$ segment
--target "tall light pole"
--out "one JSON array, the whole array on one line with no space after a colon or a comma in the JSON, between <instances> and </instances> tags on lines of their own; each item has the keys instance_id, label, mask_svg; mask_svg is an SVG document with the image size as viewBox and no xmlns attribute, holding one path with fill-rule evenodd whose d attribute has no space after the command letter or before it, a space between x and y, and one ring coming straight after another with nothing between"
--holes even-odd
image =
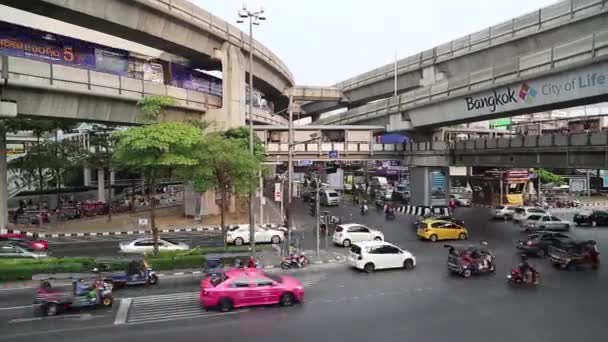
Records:
<instances>
[{"instance_id":1,"label":"tall light pole","mask_svg":"<svg viewBox=\"0 0 608 342\"><path fill-rule=\"evenodd\" d=\"M249 117L249 141L250 153L254 155L254 142L253 119L253 55L254 51L253 44L253 25L259 25L261 21L265 20L264 10L261 6L258 11L251 11L247 9L246 5L244 5L238 12L238 18L237 23L244 23L244 19L248 17L249 25L249 63L248 67L249 71L249 101L248 105ZM250 239L252 253L255 253L255 237L254 206L255 195L252 190L249 194L249 217ZM260 188L260 201L262 201L262 193Z\"/></svg>"}]
</instances>

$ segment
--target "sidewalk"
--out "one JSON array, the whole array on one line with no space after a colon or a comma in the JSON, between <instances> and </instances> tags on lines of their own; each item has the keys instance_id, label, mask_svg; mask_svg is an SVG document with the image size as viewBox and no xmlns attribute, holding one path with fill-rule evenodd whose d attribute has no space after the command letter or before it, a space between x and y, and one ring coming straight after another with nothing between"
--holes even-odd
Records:
<instances>
[{"instance_id":1,"label":"sidewalk","mask_svg":"<svg viewBox=\"0 0 608 342\"><path fill-rule=\"evenodd\" d=\"M131 213L123 213L112 216L112 222L107 222L107 216L99 216L65 221L54 224L46 224L41 227L35 226L15 226L8 229L14 231L33 233L58 234L75 234L102 235L102 233L115 234L146 231L150 228L138 227L138 219L149 219L149 211ZM156 226L162 231L220 230L220 215L209 215L203 216L201 221L197 222L193 219L184 216L182 207L160 209L156 210ZM275 203L267 199L264 208L264 223L280 223L280 212ZM227 213L226 218L226 225L249 223L249 214L242 213ZM259 199L254 206L254 215L259 223Z\"/></svg>"}]
</instances>

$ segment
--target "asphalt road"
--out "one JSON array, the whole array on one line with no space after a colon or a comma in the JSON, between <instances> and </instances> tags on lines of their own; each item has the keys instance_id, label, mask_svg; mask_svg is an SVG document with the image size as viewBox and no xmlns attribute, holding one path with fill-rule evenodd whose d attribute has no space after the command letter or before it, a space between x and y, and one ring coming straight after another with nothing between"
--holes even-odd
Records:
<instances>
[{"instance_id":1,"label":"asphalt road","mask_svg":"<svg viewBox=\"0 0 608 342\"><path fill-rule=\"evenodd\" d=\"M145 235L118 235L116 236L94 236L72 237L48 238L49 244L49 249L52 256L64 257L80 256L105 257L119 256L119 242L124 241L130 241L142 237L148 237ZM180 242L184 242L193 247L202 246L212 246L221 245L221 234L214 232L185 232L181 233L162 233L160 238L165 238Z\"/></svg>"},{"instance_id":2,"label":"asphalt road","mask_svg":"<svg viewBox=\"0 0 608 342\"><path fill-rule=\"evenodd\" d=\"M541 273L542 283L538 288L513 288L506 285L505 276L518 260L514 243L525 235L510 222L490 221L490 211L483 209L458 209L456 216L465 221L470 233L468 244L486 240L497 256L497 273L466 279L450 276L445 268L446 252L442 244L418 241L412 226L413 217L399 214L396 221L385 222L383 214L372 211L362 218L354 208L341 207L331 209L333 214L344 216L354 211L353 220L384 231L386 239L411 251L417 256L418 267L411 271L397 270L363 274L342 265L323 266L296 272L307 288L305 302L292 308L269 307L238 310L228 314L201 311L197 305L197 279L190 277L163 280L158 287L132 288L115 294L119 297L132 299L126 315L119 314L121 304L118 300L113 309L78 312L54 318L33 318L27 308L5 309L10 306L28 305L31 301L32 290L0 292L0 341L76 341L84 338L88 341L179 341L207 340L287 341L334 340L354 342L369 341L478 341L603 341L608 331L604 310L608 303L608 272L604 267L599 270L564 271L553 269L545 259L531 260ZM602 257L608 253L608 228L575 228L571 234L581 238L592 238L598 241ZM315 246L312 218L303 212L297 215L298 228L303 234L302 246L309 250ZM329 247L333 250L344 250L337 247Z\"/></svg>"}]
</instances>

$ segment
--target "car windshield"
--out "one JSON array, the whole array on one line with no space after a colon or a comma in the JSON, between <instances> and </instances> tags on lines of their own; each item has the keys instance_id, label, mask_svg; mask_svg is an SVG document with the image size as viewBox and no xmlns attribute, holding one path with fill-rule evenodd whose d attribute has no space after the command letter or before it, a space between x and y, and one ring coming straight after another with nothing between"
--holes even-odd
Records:
<instances>
[{"instance_id":1,"label":"car windshield","mask_svg":"<svg viewBox=\"0 0 608 342\"><path fill-rule=\"evenodd\" d=\"M278 283L282 283L282 277L280 275L268 273L266 272L265 271L264 276Z\"/></svg>"},{"instance_id":2,"label":"car windshield","mask_svg":"<svg viewBox=\"0 0 608 342\"><path fill-rule=\"evenodd\" d=\"M233 226L229 228L228 227L228 231L235 231L241 228L239 227L241 226Z\"/></svg>"},{"instance_id":3,"label":"car windshield","mask_svg":"<svg viewBox=\"0 0 608 342\"><path fill-rule=\"evenodd\" d=\"M525 213L525 209L521 208L517 208L516 210L515 208L515 213L519 214L523 214Z\"/></svg>"},{"instance_id":4,"label":"car windshield","mask_svg":"<svg viewBox=\"0 0 608 342\"><path fill-rule=\"evenodd\" d=\"M170 244L174 245L178 245L179 243L179 242L169 239L163 238L162 240Z\"/></svg>"},{"instance_id":5,"label":"car windshield","mask_svg":"<svg viewBox=\"0 0 608 342\"><path fill-rule=\"evenodd\" d=\"M335 228L335 232L341 232L343 231L343 227L342 226L338 226Z\"/></svg>"},{"instance_id":6,"label":"car windshield","mask_svg":"<svg viewBox=\"0 0 608 342\"><path fill-rule=\"evenodd\" d=\"M545 213L545 210L538 208L532 208L527 211L530 213Z\"/></svg>"},{"instance_id":7,"label":"car windshield","mask_svg":"<svg viewBox=\"0 0 608 342\"><path fill-rule=\"evenodd\" d=\"M359 246L355 245L352 246L350 251L353 253L357 254L361 254L361 248Z\"/></svg>"},{"instance_id":8,"label":"car windshield","mask_svg":"<svg viewBox=\"0 0 608 342\"><path fill-rule=\"evenodd\" d=\"M338 193L333 192L329 192L328 195L330 197L339 197Z\"/></svg>"},{"instance_id":9,"label":"car windshield","mask_svg":"<svg viewBox=\"0 0 608 342\"><path fill-rule=\"evenodd\" d=\"M501 210L505 208L506 207L502 206L496 206L496 208L494 209Z\"/></svg>"}]
</instances>

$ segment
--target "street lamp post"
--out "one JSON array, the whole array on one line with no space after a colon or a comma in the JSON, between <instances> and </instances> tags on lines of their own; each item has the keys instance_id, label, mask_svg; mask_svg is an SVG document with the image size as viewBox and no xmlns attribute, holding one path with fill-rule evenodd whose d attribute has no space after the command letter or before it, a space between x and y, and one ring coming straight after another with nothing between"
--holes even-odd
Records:
<instances>
[{"instance_id":1,"label":"street lamp post","mask_svg":"<svg viewBox=\"0 0 608 342\"><path fill-rule=\"evenodd\" d=\"M253 45L253 25L259 25L261 21L265 20L264 9L261 8L257 11L249 11L245 5L238 12L238 18L237 23L244 23L244 19L248 17L249 25L249 63L248 67L249 71L249 101L248 105L249 119L249 141L250 153L254 155L254 141L253 118L253 54L254 50ZM255 253L255 226L253 210L254 206L255 195L253 191L250 191L249 196L249 217L250 239L252 253ZM262 201L261 196L259 201Z\"/></svg>"}]
</instances>

